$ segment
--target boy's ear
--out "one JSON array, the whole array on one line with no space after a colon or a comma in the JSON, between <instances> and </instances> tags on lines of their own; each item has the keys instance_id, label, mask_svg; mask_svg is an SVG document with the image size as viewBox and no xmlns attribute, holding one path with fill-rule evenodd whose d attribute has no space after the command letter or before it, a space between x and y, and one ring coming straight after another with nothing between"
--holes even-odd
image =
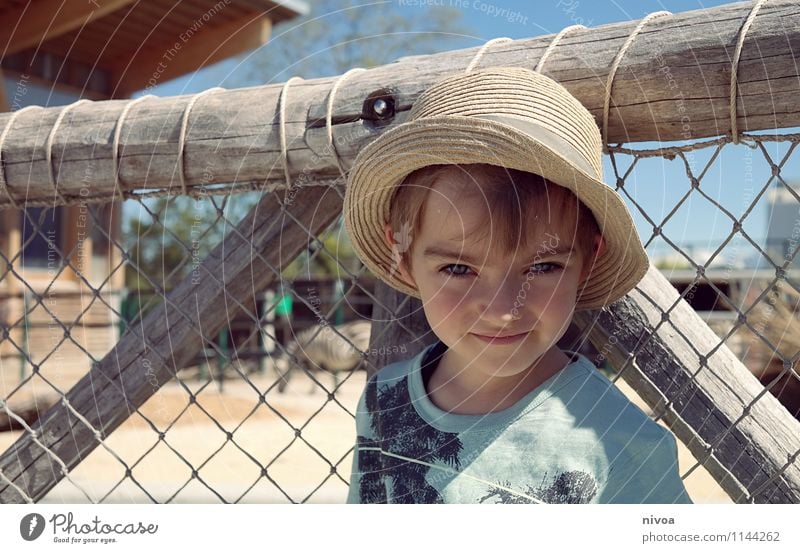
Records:
<instances>
[{"instance_id":1,"label":"boy's ear","mask_svg":"<svg viewBox=\"0 0 800 553\"><path fill-rule=\"evenodd\" d=\"M385 235L386 241L390 248L394 244L393 235L391 228L389 223L385 223L384 226Z\"/></svg>"},{"instance_id":2,"label":"boy's ear","mask_svg":"<svg viewBox=\"0 0 800 553\"><path fill-rule=\"evenodd\" d=\"M598 258L604 254L606 250L606 246L604 238L601 234L596 235L594 244L595 258Z\"/></svg>"},{"instance_id":3,"label":"boy's ear","mask_svg":"<svg viewBox=\"0 0 800 553\"><path fill-rule=\"evenodd\" d=\"M588 278L590 270L595 263L597 259L603 255L607 249L604 238L601 234L597 234L594 240L593 249L589 259L584 260L581 281L581 285Z\"/></svg>"},{"instance_id":4,"label":"boy's ear","mask_svg":"<svg viewBox=\"0 0 800 553\"><path fill-rule=\"evenodd\" d=\"M392 250L393 254L393 258L397 268L396 270L400 273L401 279L415 287L417 287L415 281L411 275L397 249L397 243L394 238L389 222L384 224L385 238L387 243Z\"/></svg>"}]
</instances>

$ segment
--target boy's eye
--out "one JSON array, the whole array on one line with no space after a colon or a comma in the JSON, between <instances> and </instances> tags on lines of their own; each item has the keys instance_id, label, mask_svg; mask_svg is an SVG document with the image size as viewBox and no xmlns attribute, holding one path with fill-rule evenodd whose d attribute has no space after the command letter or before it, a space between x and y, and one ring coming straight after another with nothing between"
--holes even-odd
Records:
<instances>
[{"instance_id":1,"label":"boy's eye","mask_svg":"<svg viewBox=\"0 0 800 553\"><path fill-rule=\"evenodd\" d=\"M466 276L468 276L458 269L463 269L470 270L466 265L458 264L451 264L447 265L441 269L441 272L448 276L457 278ZM451 268L455 268L455 270L451 270Z\"/></svg>"},{"instance_id":2,"label":"boy's eye","mask_svg":"<svg viewBox=\"0 0 800 553\"><path fill-rule=\"evenodd\" d=\"M444 266L441 270L445 275L456 278L469 276L465 272L471 270L466 265L460 264L451 264ZM556 263L551 263L545 262L543 263L538 263L531 266L530 265L529 272L533 274L543 274L555 272L562 268L562 266Z\"/></svg>"},{"instance_id":3,"label":"boy's eye","mask_svg":"<svg viewBox=\"0 0 800 553\"><path fill-rule=\"evenodd\" d=\"M530 272L536 274L548 273L557 271L563 267L559 264L553 263L543 262L545 263L539 263L532 266ZM540 269L535 269L538 267Z\"/></svg>"}]
</instances>

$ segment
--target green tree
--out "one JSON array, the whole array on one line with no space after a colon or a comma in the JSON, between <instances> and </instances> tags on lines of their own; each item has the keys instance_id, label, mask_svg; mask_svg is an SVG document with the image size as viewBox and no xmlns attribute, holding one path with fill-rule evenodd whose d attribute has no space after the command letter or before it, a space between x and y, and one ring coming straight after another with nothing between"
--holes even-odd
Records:
<instances>
[{"instance_id":1,"label":"green tree","mask_svg":"<svg viewBox=\"0 0 800 553\"><path fill-rule=\"evenodd\" d=\"M156 285L168 290L195 271L202 278L202 272L197 267L228 231L231 223L238 222L239 217L233 218L225 210L229 197L209 196L202 199L187 197L160 197L144 201L138 212L125 220L123 232L125 249L131 258L126 275L126 286L131 289L152 290ZM218 216L217 208L222 209L226 219Z\"/></svg>"}]
</instances>

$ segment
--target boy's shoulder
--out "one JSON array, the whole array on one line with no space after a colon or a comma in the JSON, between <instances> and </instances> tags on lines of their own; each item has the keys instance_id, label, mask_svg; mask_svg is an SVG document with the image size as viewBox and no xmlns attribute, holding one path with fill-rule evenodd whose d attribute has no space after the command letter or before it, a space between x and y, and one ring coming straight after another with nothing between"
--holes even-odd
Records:
<instances>
[{"instance_id":1,"label":"boy's shoulder","mask_svg":"<svg viewBox=\"0 0 800 553\"><path fill-rule=\"evenodd\" d=\"M394 361L380 368L375 372L368 376L360 397L357 412L365 414L380 409L378 397L380 395L379 390L384 391L388 388L392 388L399 384L406 384L402 387L408 390L408 383L407 378L419 357L420 361L422 357L429 348L426 347L421 351L406 358Z\"/></svg>"},{"instance_id":2,"label":"boy's shoulder","mask_svg":"<svg viewBox=\"0 0 800 553\"><path fill-rule=\"evenodd\" d=\"M620 440L631 439L629 433L635 432L637 439L659 441L670 431L653 421L651 416L631 400L584 355L578 352L566 351L574 359L544 385L547 389L533 399L530 406L542 411L562 411L569 416L565 420L585 418L592 421L592 427L609 429L607 436L615 436ZM381 389L390 388L407 381L411 373L421 365L424 356L435 345L429 345L417 353L385 365L368 378L366 388Z\"/></svg>"},{"instance_id":3,"label":"boy's shoulder","mask_svg":"<svg viewBox=\"0 0 800 553\"><path fill-rule=\"evenodd\" d=\"M572 361L548 381L550 395L559 397L573 408L582 407L596 412L603 411L614 413L616 419L620 416L640 422L647 421L653 422L647 414L635 404L584 355L578 352L564 351L573 357ZM423 357L436 344L432 344L415 354L387 364L371 375L367 383L380 387L393 386L409 376L412 371L422 364Z\"/></svg>"},{"instance_id":4,"label":"boy's shoulder","mask_svg":"<svg viewBox=\"0 0 800 553\"><path fill-rule=\"evenodd\" d=\"M593 394L598 395L605 401L625 403L630 401L612 381L584 355L580 354L578 360L571 365L582 378L581 385L585 387L585 392L588 396Z\"/></svg>"},{"instance_id":5,"label":"boy's shoulder","mask_svg":"<svg viewBox=\"0 0 800 553\"><path fill-rule=\"evenodd\" d=\"M649 418L647 414L627 397L614 383L584 355L579 353L575 361L561 371L570 371L569 388L578 388L578 392L575 397L583 402L591 402L593 406L600 407L619 406L630 410L629 416L641 416Z\"/></svg>"},{"instance_id":6,"label":"boy's shoulder","mask_svg":"<svg viewBox=\"0 0 800 553\"><path fill-rule=\"evenodd\" d=\"M583 412L586 419L596 429L607 429L604 436L608 440L619 441L621 445L630 440L635 440L639 443L657 444L673 435L669 430L652 419L651 414L646 412L627 396L603 373L594 366L585 356L581 355L581 359L569 366L576 375L560 393L567 407L575 413Z\"/></svg>"}]
</instances>

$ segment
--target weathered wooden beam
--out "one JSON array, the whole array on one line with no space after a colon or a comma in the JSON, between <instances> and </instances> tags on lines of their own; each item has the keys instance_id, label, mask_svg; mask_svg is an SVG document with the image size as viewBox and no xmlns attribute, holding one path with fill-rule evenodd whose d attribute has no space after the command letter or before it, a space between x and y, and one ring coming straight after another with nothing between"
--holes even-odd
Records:
<instances>
[{"instance_id":1,"label":"weathered wooden beam","mask_svg":"<svg viewBox=\"0 0 800 553\"><path fill-rule=\"evenodd\" d=\"M298 191L284 214L276 194L267 194L209 255L207 259L137 325L146 332L143 337L129 329L111 351L65 395L71 409L60 403L46 412L33 428L41 442L69 468L73 468L100 444L93 433L97 430L104 439L164 384L169 381L231 317L240 310L239 304L249 305L274 281L279 271L307 247L310 236L321 232L341 214L343 190L333 183L328 186L308 187ZM32 499L38 502L62 477L60 465L34 441L31 433L27 433L0 456L0 474L12 481ZM0 503L24 502L25 498L0 477ZM92 425L90 429L74 415L75 410Z\"/></svg>"},{"instance_id":2,"label":"weathered wooden beam","mask_svg":"<svg viewBox=\"0 0 800 553\"><path fill-rule=\"evenodd\" d=\"M49 39L82 27L92 21L114 12L132 3L134 0L95 0L84 2L65 2L61 0L39 0L22 4L14 11L3 15L4 23L0 28L0 46L6 56L36 46Z\"/></svg>"},{"instance_id":3,"label":"weathered wooden beam","mask_svg":"<svg viewBox=\"0 0 800 553\"><path fill-rule=\"evenodd\" d=\"M379 369L391 363L414 356L423 349L437 340L424 315L422 304L420 300L397 291L379 280L375 284L374 293L375 299L372 312L372 331L370 337L370 348L366 370L369 378Z\"/></svg>"},{"instance_id":4,"label":"weathered wooden beam","mask_svg":"<svg viewBox=\"0 0 800 553\"><path fill-rule=\"evenodd\" d=\"M753 5L750 1L655 18L647 23L622 59L612 87L607 138L608 143L689 139L722 135L730 132L729 103L731 68L739 32ZM119 151L122 187L131 192L176 189L177 171L184 170L188 192L215 184L285 186L277 104L283 84L209 93L195 102L190 115L184 162L179 168L178 143L183 113L191 96L146 100L130 109L124 124ZM349 74L337 92L332 113L333 148L329 144L325 121L328 97L338 76L292 82L286 97L286 138L296 143L288 154L288 170L297 187L339 175L336 154L346 169L362 147L387 130L405 121L416 98L434 82L465 69L481 47L449 52L403 58L391 64ZM737 124L739 132L800 126L800 79L795 56L800 49L800 4L792 0L772 0L762 6L746 35L738 68ZM128 101L113 100L75 107L65 118L54 138L53 159L59 191L69 201L104 201L114 189L113 139L115 124ZM590 110L601 128L605 86L615 56L638 22L630 21L574 31L563 37L546 62L543 72L559 81ZM20 114L2 148L9 190L18 201L47 202L54 198L43 145L62 107ZM500 66L535 67L554 35L491 44L477 67ZM394 104L394 116L380 120L370 110L370 99L381 94ZM0 115L0 129L5 128L9 115ZM0 192L0 208L10 204Z\"/></svg>"}]
</instances>

